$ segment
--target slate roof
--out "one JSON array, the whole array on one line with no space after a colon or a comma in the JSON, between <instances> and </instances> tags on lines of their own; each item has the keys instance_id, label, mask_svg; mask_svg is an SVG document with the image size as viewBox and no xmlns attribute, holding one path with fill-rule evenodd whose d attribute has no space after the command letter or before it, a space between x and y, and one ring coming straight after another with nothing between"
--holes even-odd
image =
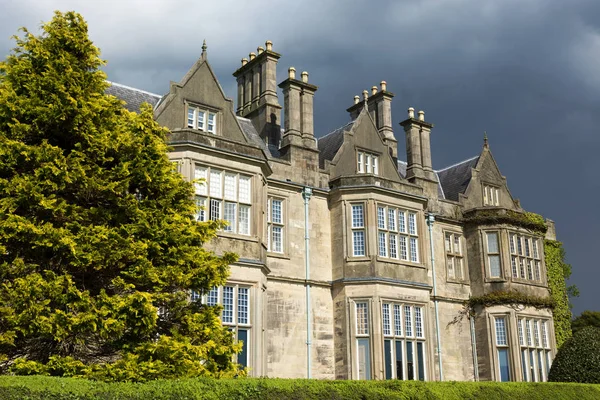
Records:
<instances>
[{"instance_id":1,"label":"slate roof","mask_svg":"<svg viewBox=\"0 0 600 400\"><path fill-rule=\"evenodd\" d=\"M325 165L325 160L331 161L333 159L343 143L344 137L344 133L349 131L353 128L354 121L352 121L337 129L318 139L317 144L319 151L319 164L322 169Z\"/></svg>"},{"instance_id":2,"label":"slate roof","mask_svg":"<svg viewBox=\"0 0 600 400\"><path fill-rule=\"evenodd\" d=\"M472 168L475 168L479 160L479 156L474 157L448 167L435 171L438 177L445 198L449 200L458 201L459 195L460 193L464 193L472 177Z\"/></svg>"},{"instance_id":3,"label":"slate roof","mask_svg":"<svg viewBox=\"0 0 600 400\"><path fill-rule=\"evenodd\" d=\"M407 162L402 160L397 160L398 171L402 178L406 179L407 167ZM445 195L442 187L440 181L439 176L436 171L433 171L435 172L438 179L438 197L441 199L445 199Z\"/></svg>"},{"instance_id":4,"label":"slate roof","mask_svg":"<svg viewBox=\"0 0 600 400\"><path fill-rule=\"evenodd\" d=\"M106 93L114 96L126 102L125 108L133 112L139 112L141 105L145 102L149 103L154 108L163 96L148 92L113 82L107 81L111 85L106 89Z\"/></svg>"},{"instance_id":5,"label":"slate roof","mask_svg":"<svg viewBox=\"0 0 600 400\"><path fill-rule=\"evenodd\" d=\"M274 158L270 150L271 146L267 146L258 133L252 123L249 119L237 116L237 119L241 127L243 132L248 139L249 143L253 144L259 147L264 151L268 158Z\"/></svg>"}]
</instances>

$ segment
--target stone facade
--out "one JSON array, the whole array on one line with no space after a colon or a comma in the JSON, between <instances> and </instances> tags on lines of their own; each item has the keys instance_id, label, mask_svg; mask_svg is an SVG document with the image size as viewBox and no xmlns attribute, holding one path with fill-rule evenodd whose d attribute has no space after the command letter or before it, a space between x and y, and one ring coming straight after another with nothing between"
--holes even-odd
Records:
<instances>
[{"instance_id":1,"label":"stone facade","mask_svg":"<svg viewBox=\"0 0 600 400\"><path fill-rule=\"evenodd\" d=\"M544 380L555 349L552 312L516 305L479 307L471 318L465 314L464 301L470 297L510 290L541 297L549 296L544 261L542 235L508 223L481 223L464 217L477 212L525 212L512 196L486 142L479 156L437 171L432 168L430 141L433 125L425 120L424 112L411 109L397 130L392 126L391 103L393 96L383 81L349 106L350 122L317 140L314 133L313 100L318 88L310 82L306 71L299 74L291 67L285 80L278 85L275 68L281 56L269 42L245 59L234 74L238 84L237 106L226 97L204 53L179 83L171 83L168 94L160 96L113 83L108 92L126 100L129 110L136 110L142 101L153 104L156 120L170 130L171 158L186 179L197 181L198 220L225 219L230 225L207 246L218 254L230 250L240 255L226 286L201 295L202 301L224 305L222 319L245 345L237 359L254 376L335 379L512 380ZM397 144L403 134L407 144L406 162L398 159ZM277 86L283 89L283 108L277 94Z\"/></svg>"}]
</instances>

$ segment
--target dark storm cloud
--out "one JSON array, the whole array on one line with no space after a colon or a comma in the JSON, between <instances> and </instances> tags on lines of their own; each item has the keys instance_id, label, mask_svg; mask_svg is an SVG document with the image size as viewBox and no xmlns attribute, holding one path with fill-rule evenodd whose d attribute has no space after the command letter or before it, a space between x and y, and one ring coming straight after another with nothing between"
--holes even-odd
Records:
<instances>
[{"instance_id":1,"label":"dark storm cloud","mask_svg":"<svg viewBox=\"0 0 600 400\"><path fill-rule=\"evenodd\" d=\"M600 309L594 283L600 278L594 250L600 243L598 203L600 191L598 180L600 140L600 73L600 3L596 1L504 0L500 1L454 0L343 2L305 1L292 3L285 1L152 2L142 1L90 2L82 5L75 1L0 1L0 52L5 55L13 45L7 38L23 25L33 30L41 21L51 19L52 9L77 9L89 22L91 36L109 62L105 69L111 80L157 93L165 93L171 80L178 81L199 56L202 39L207 38L210 61L227 95L235 97L235 83L231 75L242 59L267 39L274 41L274 50L282 53L277 75L282 81L289 66L310 72L310 82L320 86L315 99L315 130L319 136L347 121L346 108L351 105L353 96L385 79L396 96L393 103L393 116L400 147L399 154L404 154L404 136L397 123L404 119L408 106L426 110L426 119L436 124L431 141L435 167L440 168L480 152L484 130L488 132L493 153L515 197L520 198L524 207L555 220L559 239L563 241L574 272L571 282L578 285L583 295L574 301L576 314L585 309Z\"/></svg>"}]
</instances>

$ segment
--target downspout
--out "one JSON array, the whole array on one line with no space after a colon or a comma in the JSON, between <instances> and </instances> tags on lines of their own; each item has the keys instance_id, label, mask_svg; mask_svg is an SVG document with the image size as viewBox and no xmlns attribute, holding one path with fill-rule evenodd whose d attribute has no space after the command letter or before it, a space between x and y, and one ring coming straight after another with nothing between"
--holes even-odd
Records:
<instances>
[{"instance_id":1,"label":"downspout","mask_svg":"<svg viewBox=\"0 0 600 400\"><path fill-rule=\"evenodd\" d=\"M476 340L475 331L474 316L471 316L470 319L471 337L472 345L472 349L474 368L474 375L475 381L479 381L479 373L478 368L477 353Z\"/></svg>"},{"instance_id":2,"label":"downspout","mask_svg":"<svg viewBox=\"0 0 600 400\"><path fill-rule=\"evenodd\" d=\"M312 189L308 187L304 187L302 193L304 201L304 215L305 237L304 235L305 243L305 265L306 287L306 316L307 334L306 338L307 352L307 378L311 380L311 329L312 331L311 322L311 287L309 282L310 276L310 257L309 247L310 243L309 228L309 201L312 195Z\"/></svg>"},{"instance_id":3,"label":"downspout","mask_svg":"<svg viewBox=\"0 0 600 400\"><path fill-rule=\"evenodd\" d=\"M427 222L429 233L430 246L431 262L432 273L433 279L433 295L434 299L435 319L435 324L437 343L438 362L439 372L439 380L443 382L442 352L440 336L438 304L436 282L435 260L433 242L433 225L435 221L435 217L431 212L427 216Z\"/></svg>"}]
</instances>

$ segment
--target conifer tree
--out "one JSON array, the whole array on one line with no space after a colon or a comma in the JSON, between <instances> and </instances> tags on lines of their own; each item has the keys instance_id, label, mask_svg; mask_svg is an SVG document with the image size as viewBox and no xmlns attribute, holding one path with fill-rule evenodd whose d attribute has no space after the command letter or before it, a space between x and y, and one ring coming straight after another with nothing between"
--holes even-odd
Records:
<instances>
[{"instance_id":1,"label":"conifer tree","mask_svg":"<svg viewBox=\"0 0 600 400\"><path fill-rule=\"evenodd\" d=\"M197 376L223 376L237 371L231 357L239 346L233 343L232 334L220 324L218 309L189 301L190 289L202 292L225 282L229 265L236 260L232 253L220 257L202 248L220 227L219 222L197 223L192 186L176 171L167 156L166 130L158 126L148 105L138 114L127 112L119 99L105 94L107 84L98 50L88 38L87 25L80 14L56 12L53 19L42 26L42 34L37 37L24 28L15 48L0 67L0 371L21 374L47 374L61 376L83 376L109 380L144 380L162 377Z\"/></svg>"}]
</instances>

